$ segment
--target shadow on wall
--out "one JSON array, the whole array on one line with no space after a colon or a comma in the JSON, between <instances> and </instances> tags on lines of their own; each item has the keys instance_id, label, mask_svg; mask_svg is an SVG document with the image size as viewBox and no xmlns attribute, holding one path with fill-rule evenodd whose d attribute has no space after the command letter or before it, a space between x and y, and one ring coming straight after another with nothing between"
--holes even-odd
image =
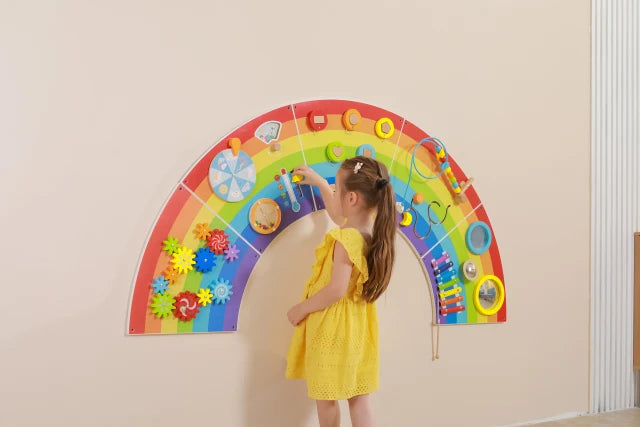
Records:
<instances>
[{"instance_id":1,"label":"shadow on wall","mask_svg":"<svg viewBox=\"0 0 640 427\"><path fill-rule=\"evenodd\" d=\"M267 426L298 427L316 424L315 403L307 395L305 381L285 379L286 356L293 330L286 317L287 310L301 299L305 282L310 274L314 256L313 249L320 244L327 230L334 227L323 210L297 221L271 243L253 271L243 298L238 329L248 349L248 373L244 401L246 405L243 426ZM276 288L263 286L263 277L282 277ZM305 241L304 246L291 245L292 241ZM296 236L295 240L290 235Z\"/></svg>"}]
</instances>

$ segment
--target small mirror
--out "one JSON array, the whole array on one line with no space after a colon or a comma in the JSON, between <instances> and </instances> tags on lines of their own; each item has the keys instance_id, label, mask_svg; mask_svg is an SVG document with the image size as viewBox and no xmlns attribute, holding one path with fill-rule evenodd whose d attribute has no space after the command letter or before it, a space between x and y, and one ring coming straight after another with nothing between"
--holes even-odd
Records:
<instances>
[{"instance_id":1,"label":"small mirror","mask_svg":"<svg viewBox=\"0 0 640 427\"><path fill-rule=\"evenodd\" d=\"M493 275L487 275L480 278L476 285L474 292L474 304L477 311L481 314L488 316L496 314L502 307L504 303L504 287L502 281L497 277Z\"/></svg>"},{"instance_id":2,"label":"small mirror","mask_svg":"<svg viewBox=\"0 0 640 427\"><path fill-rule=\"evenodd\" d=\"M477 255L481 254L487 251L491 245L492 239L492 234L488 225L481 221L476 221L469 226L466 233L466 242L467 246L471 252Z\"/></svg>"},{"instance_id":3,"label":"small mirror","mask_svg":"<svg viewBox=\"0 0 640 427\"><path fill-rule=\"evenodd\" d=\"M487 238L486 233L484 229L480 227L477 227L472 230L471 237L471 241L473 246L476 247L482 247L484 244Z\"/></svg>"},{"instance_id":4,"label":"small mirror","mask_svg":"<svg viewBox=\"0 0 640 427\"><path fill-rule=\"evenodd\" d=\"M495 304L497 295L496 294L496 288L495 284L491 281L486 281L480 284L479 294L479 298L481 306L485 309L489 309Z\"/></svg>"},{"instance_id":5,"label":"small mirror","mask_svg":"<svg viewBox=\"0 0 640 427\"><path fill-rule=\"evenodd\" d=\"M464 262L463 267L463 273L466 279L470 281L471 281L475 280L478 276L478 269L476 264L471 260L468 260Z\"/></svg>"}]
</instances>

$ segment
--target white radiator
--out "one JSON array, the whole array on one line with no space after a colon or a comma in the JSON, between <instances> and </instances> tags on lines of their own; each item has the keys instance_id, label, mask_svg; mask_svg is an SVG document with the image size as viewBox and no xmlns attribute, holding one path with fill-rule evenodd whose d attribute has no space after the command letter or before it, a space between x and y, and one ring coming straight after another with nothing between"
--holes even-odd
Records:
<instances>
[{"instance_id":1,"label":"white radiator","mask_svg":"<svg viewBox=\"0 0 640 427\"><path fill-rule=\"evenodd\" d=\"M632 365L633 291L633 231L640 231L640 158L638 126L640 119L639 53L640 0L592 0L592 136L591 185L592 189L591 212L591 307L590 410L595 413L632 407L634 403L634 374Z\"/></svg>"}]
</instances>

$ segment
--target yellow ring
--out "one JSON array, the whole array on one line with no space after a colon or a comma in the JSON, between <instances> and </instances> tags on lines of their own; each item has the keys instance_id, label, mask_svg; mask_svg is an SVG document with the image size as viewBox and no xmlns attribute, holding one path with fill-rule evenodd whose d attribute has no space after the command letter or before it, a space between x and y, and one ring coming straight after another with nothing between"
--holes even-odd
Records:
<instances>
[{"instance_id":1,"label":"yellow ring","mask_svg":"<svg viewBox=\"0 0 640 427\"><path fill-rule=\"evenodd\" d=\"M375 124L375 132L378 137L382 139L387 139L391 137L393 135L394 131L394 125L391 119L385 117L378 120ZM382 128L383 124L388 124L389 126L389 130L388 132L384 132Z\"/></svg>"},{"instance_id":2,"label":"yellow ring","mask_svg":"<svg viewBox=\"0 0 640 427\"><path fill-rule=\"evenodd\" d=\"M499 278L494 275L485 275L478 281L474 290L474 303L477 311L482 314L488 316L496 314L501 308L504 303L504 287L502 282ZM489 280L494 282L496 286L497 290L497 301L488 309L483 308L480 303L479 296L479 292L482 284Z\"/></svg>"}]
</instances>

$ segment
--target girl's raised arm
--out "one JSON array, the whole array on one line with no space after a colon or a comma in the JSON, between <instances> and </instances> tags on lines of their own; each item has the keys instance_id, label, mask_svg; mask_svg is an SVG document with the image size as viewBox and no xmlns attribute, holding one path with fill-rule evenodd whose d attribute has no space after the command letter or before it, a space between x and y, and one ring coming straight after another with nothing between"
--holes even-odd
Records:
<instances>
[{"instance_id":1,"label":"girl's raised arm","mask_svg":"<svg viewBox=\"0 0 640 427\"><path fill-rule=\"evenodd\" d=\"M327 181L311 168L307 166L300 166L294 169L293 174L303 176L303 180L299 182L301 184L314 185L318 187L322 196L327 211L332 221L338 225L342 225L344 222L344 217L340 214L340 210L337 205L338 201L333 190L331 188Z\"/></svg>"}]
</instances>

